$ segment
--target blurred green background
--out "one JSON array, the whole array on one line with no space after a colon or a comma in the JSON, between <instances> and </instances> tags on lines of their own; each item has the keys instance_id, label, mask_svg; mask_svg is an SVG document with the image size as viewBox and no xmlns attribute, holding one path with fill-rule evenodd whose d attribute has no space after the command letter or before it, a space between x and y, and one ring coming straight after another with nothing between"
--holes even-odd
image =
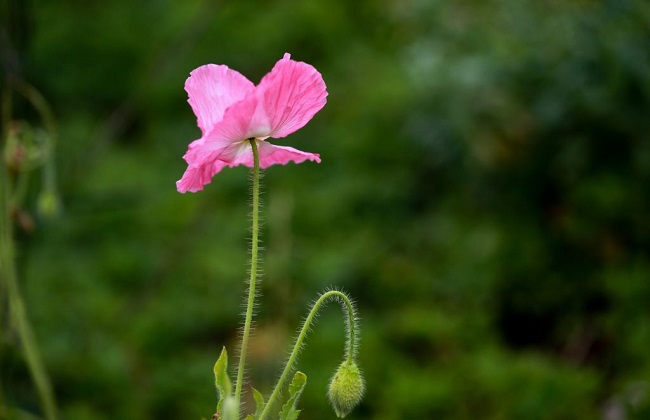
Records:
<instances>
[{"instance_id":1,"label":"blurred green background","mask_svg":"<svg viewBox=\"0 0 650 420\"><path fill-rule=\"evenodd\" d=\"M224 170L202 193L181 195L174 187L186 167L181 155L200 134L182 86L191 69L207 63L227 64L257 83L286 52L317 67L329 87L328 104L304 129L276 143L320 154L323 163L269 167L264 177L264 277L256 333L251 349L250 384L268 394L308 303L329 286L342 287L356 298L362 323L360 362L367 381L367 395L350 419L650 419L650 6L650 2L630 0L597 1L463 0L164 1L1 0L2 72L29 81L49 101L57 122L56 174L61 213L50 219L39 216L36 197L45 184L33 174L23 216L31 215L36 228L17 230L18 264L21 286L64 419L195 419L211 417L216 401L211 368L224 344L234 359L245 284L249 234L249 178L244 167ZM334 419L325 396L326 383L342 358L344 336L340 309L330 304L309 336L299 367L309 378L300 405L305 419ZM6 404L39 414L38 401L14 332L3 315L0 377ZM44 124L26 101L14 93L14 118L34 128Z\"/></svg>"}]
</instances>

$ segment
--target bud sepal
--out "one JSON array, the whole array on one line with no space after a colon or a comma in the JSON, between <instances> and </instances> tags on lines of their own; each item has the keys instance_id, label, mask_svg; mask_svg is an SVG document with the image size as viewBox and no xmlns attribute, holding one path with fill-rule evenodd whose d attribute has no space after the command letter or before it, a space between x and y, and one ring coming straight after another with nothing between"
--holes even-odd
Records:
<instances>
[{"instance_id":1,"label":"bud sepal","mask_svg":"<svg viewBox=\"0 0 650 420\"><path fill-rule=\"evenodd\" d=\"M345 360L339 367L330 382L328 389L328 396L337 417L342 418L351 412L359 403L363 397L365 390L365 383L361 372L356 363L351 360Z\"/></svg>"}]
</instances>

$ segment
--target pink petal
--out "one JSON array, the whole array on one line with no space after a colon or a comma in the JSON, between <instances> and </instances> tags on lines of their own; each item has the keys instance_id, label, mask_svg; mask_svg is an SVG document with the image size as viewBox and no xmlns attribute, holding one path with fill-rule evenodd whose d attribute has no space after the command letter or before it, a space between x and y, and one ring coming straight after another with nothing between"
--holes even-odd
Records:
<instances>
[{"instance_id":1,"label":"pink petal","mask_svg":"<svg viewBox=\"0 0 650 420\"><path fill-rule=\"evenodd\" d=\"M288 162L301 163L307 160L313 161L320 163L320 156L316 154L305 152L289 147L277 146L265 141L258 141L258 148L260 156L260 168L266 168L272 165L279 164L284 165L288 163ZM253 166L251 161L251 165L246 166Z\"/></svg>"},{"instance_id":2,"label":"pink petal","mask_svg":"<svg viewBox=\"0 0 650 420\"><path fill-rule=\"evenodd\" d=\"M283 137L303 127L326 103L327 90L321 75L311 65L291 60L289 54L285 54L282 60L278 61L272 71L263 78L257 88L243 76L225 66L209 65L200 67L192 72L186 83L186 90L189 95L189 102L197 116L199 126L203 134L202 138L191 143L184 158L189 165L183 176L177 183L178 192L198 191L211 181L212 177L224 168L238 165L253 166L253 156L248 138L257 138L261 167L266 168L275 164L300 163L306 160L320 162L320 155L300 151L290 147L276 146L263 140L269 137Z\"/></svg>"},{"instance_id":3,"label":"pink petal","mask_svg":"<svg viewBox=\"0 0 650 420\"><path fill-rule=\"evenodd\" d=\"M227 108L254 90L254 85L246 77L224 65L209 64L197 68L190 73L190 77L186 80L185 89L189 96L189 102L197 118L199 127L204 135L217 123L221 120Z\"/></svg>"},{"instance_id":4,"label":"pink petal","mask_svg":"<svg viewBox=\"0 0 650 420\"><path fill-rule=\"evenodd\" d=\"M221 151L218 156L211 161L195 166L189 165L181 180L177 181L177 189L180 193L201 191L204 185L208 184L216 174L226 167L231 167L242 165L253 168L253 156L251 146L248 140L232 143ZM277 164L285 165L290 162L301 163L308 160L320 163L320 155L301 151L290 147L277 146L262 140L257 141L261 169Z\"/></svg>"},{"instance_id":5,"label":"pink petal","mask_svg":"<svg viewBox=\"0 0 650 420\"><path fill-rule=\"evenodd\" d=\"M250 94L243 99L230 106L225 112L222 120L217 123L204 137L191 143L184 158L188 164L196 166L202 165L213 161L217 159L229 161L226 156L220 157L221 153L234 143L237 143L252 137L257 137L264 132L252 128L252 121L256 111L258 102L254 94Z\"/></svg>"},{"instance_id":6,"label":"pink petal","mask_svg":"<svg viewBox=\"0 0 650 420\"><path fill-rule=\"evenodd\" d=\"M277 164L285 165L290 162L301 163L307 160L314 161L320 163L320 158L318 154L303 152L290 147L277 146L262 140L258 140L257 143L260 162L260 167L265 168ZM250 143L246 142L236 149L232 148L222 155L229 166L244 165L248 167L253 167L253 155Z\"/></svg>"},{"instance_id":7,"label":"pink petal","mask_svg":"<svg viewBox=\"0 0 650 420\"><path fill-rule=\"evenodd\" d=\"M288 52L261 81L255 90L255 94L259 101L258 108L251 126L270 130L269 136L277 138L284 137L303 127L325 104L327 95L326 86L320 73L312 66L303 62L297 62L290 59Z\"/></svg>"},{"instance_id":8,"label":"pink petal","mask_svg":"<svg viewBox=\"0 0 650 420\"><path fill-rule=\"evenodd\" d=\"M191 143L186 153L183 157L190 167L195 167L207 165L214 161L219 159L224 150L231 146L234 142L228 139L214 139L211 141L206 141L206 138L202 138Z\"/></svg>"},{"instance_id":9,"label":"pink petal","mask_svg":"<svg viewBox=\"0 0 650 420\"><path fill-rule=\"evenodd\" d=\"M221 171L226 164L220 161L213 161L212 163L197 167L190 166L188 167L180 180L176 182L177 189L180 193L184 193L188 191L195 192L202 190L204 186L210 182L215 174Z\"/></svg>"},{"instance_id":10,"label":"pink petal","mask_svg":"<svg viewBox=\"0 0 650 420\"><path fill-rule=\"evenodd\" d=\"M229 142L222 149L211 152L202 156L202 161L195 163L188 162L188 167L182 177L177 183L177 190L182 193L188 191L195 192L203 189L203 186L211 182L212 178L225 167L232 167L240 164L241 156L246 154L246 148L248 148L248 153L252 154L248 140L236 142Z\"/></svg>"},{"instance_id":11,"label":"pink petal","mask_svg":"<svg viewBox=\"0 0 650 420\"><path fill-rule=\"evenodd\" d=\"M271 120L267 113L264 103L258 96L257 91L247 95L241 100L231 105L225 112L221 121L217 122L214 126L203 138L192 143L184 157L189 164L199 165L217 158L230 164L231 159L227 156L214 156L229 147L229 144L252 138L263 140L272 135Z\"/></svg>"},{"instance_id":12,"label":"pink petal","mask_svg":"<svg viewBox=\"0 0 650 420\"><path fill-rule=\"evenodd\" d=\"M211 181L213 176L227 166L236 166L247 160L246 154L250 155L250 161L252 167L252 152L247 139L255 136L250 129L250 124L256 109L257 101L253 94L238 102L227 109L222 120L216 124L208 134L202 138L191 143L184 157L189 166L183 176L177 183L177 188L179 192L202 190L203 186Z\"/></svg>"}]
</instances>

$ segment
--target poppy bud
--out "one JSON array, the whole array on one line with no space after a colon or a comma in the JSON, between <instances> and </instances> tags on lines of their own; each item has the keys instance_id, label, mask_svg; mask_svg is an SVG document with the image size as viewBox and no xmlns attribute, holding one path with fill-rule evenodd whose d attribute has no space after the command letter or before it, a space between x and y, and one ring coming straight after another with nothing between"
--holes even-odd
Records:
<instances>
[{"instance_id":1,"label":"poppy bud","mask_svg":"<svg viewBox=\"0 0 650 420\"><path fill-rule=\"evenodd\" d=\"M335 412L338 418L342 418L349 414L352 410L361 400L363 396L365 388L364 380L358 366L353 361L345 360L339 367L330 382L328 390L328 396Z\"/></svg>"},{"instance_id":2,"label":"poppy bud","mask_svg":"<svg viewBox=\"0 0 650 420\"><path fill-rule=\"evenodd\" d=\"M39 213L43 218L48 219L52 219L57 216L60 210L60 204L57 196L55 192L51 191L45 191L45 190L40 193L38 197L37 206Z\"/></svg>"}]
</instances>

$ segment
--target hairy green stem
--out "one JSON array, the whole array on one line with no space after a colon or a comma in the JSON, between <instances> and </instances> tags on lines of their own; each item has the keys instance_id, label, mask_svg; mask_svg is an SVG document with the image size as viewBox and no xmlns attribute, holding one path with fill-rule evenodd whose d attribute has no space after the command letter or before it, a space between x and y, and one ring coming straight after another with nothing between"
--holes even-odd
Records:
<instances>
[{"instance_id":1,"label":"hairy green stem","mask_svg":"<svg viewBox=\"0 0 650 420\"><path fill-rule=\"evenodd\" d=\"M244 376L246 355L252 321L256 291L259 237L259 186L260 180L259 155L257 147L256 139L252 138L249 141L251 145L253 156L252 181L253 181L252 194L252 237L249 287L244 327L241 344L239 361L235 391L235 402L237 409L237 418L239 418L240 402Z\"/></svg>"},{"instance_id":2,"label":"hairy green stem","mask_svg":"<svg viewBox=\"0 0 650 420\"><path fill-rule=\"evenodd\" d=\"M336 290L332 290L322 294L313 305L308 315L303 324L280 378L276 384L274 389L260 416L260 420L268 418L271 410L286 382L290 374L293 370L299 353L303 346L303 342L322 304L330 300L339 300L344 304L347 311L346 326L346 334L345 357L348 362L352 362L355 356L357 345L357 322L355 309L350 299L345 293Z\"/></svg>"}]
</instances>

